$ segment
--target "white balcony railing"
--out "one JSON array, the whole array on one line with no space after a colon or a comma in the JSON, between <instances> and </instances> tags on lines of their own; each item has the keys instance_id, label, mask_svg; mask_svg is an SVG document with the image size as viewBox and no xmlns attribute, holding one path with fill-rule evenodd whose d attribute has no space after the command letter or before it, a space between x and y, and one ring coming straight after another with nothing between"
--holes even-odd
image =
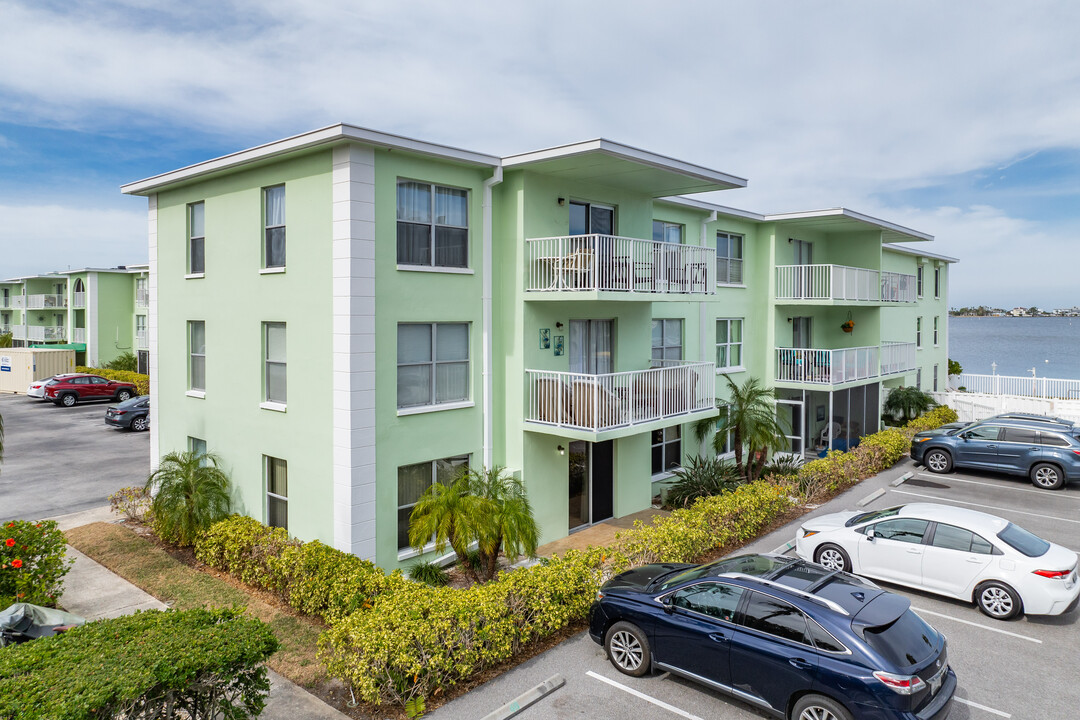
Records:
<instances>
[{"instance_id":1,"label":"white balcony railing","mask_svg":"<svg viewBox=\"0 0 1080 720\"><path fill-rule=\"evenodd\" d=\"M596 234L588 235L530 239L526 241L528 269L526 292L579 291L615 291L637 293L709 294L715 292L715 249L704 247Z\"/></svg>"},{"instance_id":2,"label":"white balcony railing","mask_svg":"<svg viewBox=\"0 0 1080 720\"><path fill-rule=\"evenodd\" d=\"M41 342L60 342L65 341L66 337L65 327L61 326L36 326L32 325L27 327L28 336L27 340Z\"/></svg>"},{"instance_id":3,"label":"white balcony railing","mask_svg":"<svg viewBox=\"0 0 1080 720\"><path fill-rule=\"evenodd\" d=\"M15 325L11 327L12 337L13 340L27 340L26 334L26 327L21 325Z\"/></svg>"},{"instance_id":4,"label":"white balcony railing","mask_svg":"<svg viewBox=\"0 0 1080 720\"><path fill-rule=\"evenodd\" d=\"M1025 376L1007 376L963 373L958 378L957 385L963 387L967 392L981 394L1017 396L1040 398L1076 400L1080 399L1080 380ZM1059 410L1053 414L1063 414Z\"/></svg>"},{"instance_id":5,"label":"white balcony railing","mask_svg":"<svg viewBox=\"0 0 1080 720\"><path fill-rule=\"evenodd\" d=\"M86 343L86 328L81 328L77 327L72 330L73 335L72 338L72 342L77 343Z\"/></svg>"},{"instance_id":6,"label":"white balcony railing","mask_svg":"<svg viewBox=\"0 0 1080 720\"><path fill-rule=\"evenodd\" d=\"M86 292L73 292L72 295L72 307L76 309L81 309L86 307Z\"/></svg>"},{"instance_id":7,"label":"white balcony railing","mask_svg":"<svg viewBox=\"0 0 1080 720\"><path fill-rule=\"evenodd\" d=\"M879 373L879 349L877 345L833 350L796 348L776 348L776 381L810 384L833 385L876 377Z\"/></svg>"},{"instance_id":8,"label":"white balcony railing","mask_svg":"<svg viewBox=\"0 0 1080 720\"><path fill-rule=\"evenodd\" d=\"M136 289L136 307L145 308L149 306L149 295L147 289Z\"/></svg>"},{"instance_id":9,"label":"white balcony railing","mask_svg":"<svg viewBox=\"0 0 1080 720\"><path fill-rule=\"evenodd\" d=\"M881 346L880 361L880 374L884 376L912 371L916 369L916 344L912 342L883 342Z\"/></svg>"},{"instance_id":10,"label":"white balcony railing","mask_svg":"<svg viewBox=\"0 0 1080 720\"><path fill-rule=\"evenodd\" d=\"M796 265L776 266L776 296L778 300L831 300L851 302L914 302L915 276L869 269L827 264L817 265Z\"/></svg>"},{"instance_id":11,"label":"white balcony railing","mask_svg":"<svg viewBox=\"0 0 1080 720\"><path fill-rule=\"evenodd\" d=\"M26 309L26 297L22 295L17 295L12 297L11 298L11 307L15 309Z\"/></svg>"},{"instance_id":12,"label":"white balcony railing","mask_svg":"<svg viewBox=\"0 0 1080 720\"><path fill-rule=\"evenodd\" d=\"M528 396L525 414L526 421L573 429L598 432L675 417L714 408L715 364L707 362L683 363L652 369L595 375L550 371L526 370L526 385Z\"/></svg>"},{"instance_id":13,"label":"white balcony railing","mask_svg":"<svg viewBox=\"0 0 1080 720\"><path fill-rule=\"evenodd\" d=\"M28 309L62 308L67 307L67 300L64 295L56 294L40 294L38 295L31 295L27 296Z\"/></svg>"},{"instance_id":14,"label":"white balcony railing","mask_svg":"<svg viewBox=\"0 0 1080 720\"><path fill-rule=\"evenodd\" d=\"M146 329L136 330L136 341L138 349L148 349L148 333Z\"/></svg>"}]
</instances>

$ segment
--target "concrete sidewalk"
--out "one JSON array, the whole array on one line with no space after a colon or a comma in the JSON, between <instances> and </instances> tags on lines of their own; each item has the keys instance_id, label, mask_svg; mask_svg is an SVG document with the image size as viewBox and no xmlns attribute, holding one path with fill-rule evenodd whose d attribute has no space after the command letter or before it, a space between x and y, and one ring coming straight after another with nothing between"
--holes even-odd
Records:
<instances>
[{"instance_id":1,"label":"concrete sidewalk","mask_svg":"<svg viewBox=\"0 0 1080 720\"><path fill-rule=\"evenodd\" d=\"M127 615L138 610L167 609L166 605L72 547L67 545L67 552L76 562L65 579L65 587L59 603L67 610L90 621ZM273 670L268 670L271 688L266 707L261 717L270 720L345 720L349 718ZM94 522L112 522L116 519L107 506L69 515L54 517L62 531Z\"/></svg>"}]
</instances>

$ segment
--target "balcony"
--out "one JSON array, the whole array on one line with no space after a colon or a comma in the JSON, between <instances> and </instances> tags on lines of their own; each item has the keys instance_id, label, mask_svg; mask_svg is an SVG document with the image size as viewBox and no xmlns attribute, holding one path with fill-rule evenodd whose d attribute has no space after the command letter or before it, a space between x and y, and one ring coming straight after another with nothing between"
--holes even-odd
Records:
<instances>
[{"instance_id":1,"label":"balcony","mask_svg":"<svg viewBox=\"0 0 1080 720\"><path fill-rule=\"evenodd\" d=\"M0 335L12 333L12 326L9 324L0 324Z\"/></svg>"},{"instance_id":2,"label":"balcony","mask_svg":"<svg viewBox=\"0 0 1080 720\"><path fill-rule=\"evenodd\" d=\"M149 304L149 292L145 289L136 289L136 298L135 305L139 308L147 308Z\"/></svg>"},{"instance_id":3,"label":"balcony","mask_svg":"<svg viewBox=\"0 0 1080 720\"><path fill-rule=\"evenodd\" d=\"M865 303L869 304L892 303L915 303L916 276L898 273L837 265L824 264L820 265L796 265L776 266L776 301L808 301L825 304Z\"/></svg>"},{"instance_id":4,"label":"balcony","mask_svg":"<svg viewBox=\"0 0 1080 720\"><path fill-rule=\"evenodd\" d=\"M67 300L65 296L60 294L45 294L43 295L30 295L26 296L28 309L67 308Z\"/></svg>"},{"instance_id":5,"label":"balcony","mask_svg":"<svg viewBox=\"0 0 1080 720\"><path fill-rule=\"evenodd\" d=\"M73 328L73 333L72 342L77 343L86 343L86 328L75 327L77 328Z\"/></svg>"},{"instance_id":6,"label":"balcony","mask_svg":"<svg viewBox=\"0 0 1080 720\"><path fill-rule=\"evenodd\" d=\"M11 325L12 340L26 340L26 330L25 326L19 325Z\"/></svg>"},{"instance_id":7,"label":"balcony","mask_svg":"<svg viewBox=\"0 0 1080 720\"><path fill-rule=\"evenodd\" d=\"M26 297L22 295L15 295L10 298L11 304L10 306L15 309L26 309Z\"/></svg>"},{"instance_id":8,"label":"balcony","mask_svg":"<svg viewBox=\"0 0 1080 720\"><path fill-rule=\"evenodd\" d=\"M148 349L148 333L146 329L141 329L136 331L136 339L137 349Z\"/></svg>"},{"instance_id":9,"label":"balcony","mask_svg":"<svg viewBox=\"0 0 1080 720\"><path fill-rule=\"evenodd\" d=\"M776 348L776 382L798 385L831 386L914 371L915 367L915 343L886 342L879 346L868 346L830 350L822 349Z\"/></svg>"},{"instance_id":10,"label":"balcony","mask_svg":"<svg viewBox=\"0 0 1080 720\"><path fill-rule=\"evenodd\" d=\"M573 438L597 441L649 431L667 425L680 418L687 422L715 414L715 364L710 362L672 364L652 369L594 375L578 373L532 370L525 370L527 400L524 418L530 429Z\"/></svg>"},{"instance_id":11,"label":"balcony","mask_svg":"<svg viewBox=\"0 0 1080 720\"><path fill-rule=\"evenodd\" d=\"M714 249L703 247L605 235L586 235L530 239L526 241L527 275L525 291L531 295L530 299L580 299L582 293L612 293L603 299L640 299L655 300L667 296L703 295L715 293L716 254Z\"/></svg>"},{"instance_id":12,"label":"balcony","mask_svg":"<svg viewBox=\"0 0 1080 720\"><path fill-rule=\"evenodd\" d=\"M86 292L74 292L72 295L72 307L76 309L84 309L86 306Z\"/></svg>"},{"instance_id":13,"label":"balcony","mask_svg":"<svg viewBox=\"0 0 1080 720\"><path fill-rule=\"evenodd\" d=\"M13 339L18 340L25 340L29 342L64 342L66 338L65 326L43 326L32 325L28 326L13 326Z\"/></svg>"}]
</instances>

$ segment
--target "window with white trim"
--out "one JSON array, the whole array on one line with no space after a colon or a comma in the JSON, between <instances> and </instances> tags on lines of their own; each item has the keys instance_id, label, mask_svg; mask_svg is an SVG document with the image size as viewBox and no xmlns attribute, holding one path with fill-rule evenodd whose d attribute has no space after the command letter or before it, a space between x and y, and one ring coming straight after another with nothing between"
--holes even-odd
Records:
<instances>
[{"instance_id":1,"label":"window with white trim","mask_svg":"<svg viewBox=\"0 0 1080 720\"><path fill-rule=\"evenodd\" d=\"M716 235L717 284L741 284L743 280L743 267L744 235L719 231Z\"/></svg>"},{"instance_id":2,"label":"window with white trim","mask_svg":"<svg viewBox=\"0 0 1080 720\"><path fill-rule=\"evenodd\" d=\"M742 318L725 318L716 320L716 365L718 370L742 366L743 322Z\"/></svg>"},{"instance_id":3,"label":"window with white trim","mask_svg":"<svg viewBox=\"0 0 1080 720\"><path fill-rule=\"evenodd\" d=\"M920 263L917 267L917 297L922 298L923 296L923 290L924 266Z\"/></svg>"},{"instance_id":4,"label":"window with white trim","mask_svg":"<svg viewBox=\"0 0 1080 720\"><path fill-rule=\"evenodd\" d=\"M923 317L916 317L916 344L917 348L922 348L922 333Z\"/></svg>"},{"instance_id":5,"label":"window with white trim","mask_svg":"<svg viewBox=\"0 0 1080 720\"><path fill-rule=\"evenodd\" d=\"M288 529L288 498L287 475L287 460L264 455L264 465L266 496L266 526Z\"/></svg>"},{"instance_id":6,"label":"window with white trim","mask_svg":"<svg viewBox=\"0 0 1080 720\"><path fill-rule=\"evenodd\" d=\"M286 264L286 188L284 184L263 188L264 204L264 244L263 267L267 269L274 268L284 268Z\"/></svg>"},{"instance_id":7,"label":"window with white trim","mask_svg":"<svg viewBox=\"0 0 1080 720\"><path fill-rule=\"evenodd\" d=\"M934 295L935 299L940 299L940 277L941 271L939 267L935 267L934 274Z\"/></svg>"},{"instance_id":8,"label":"window with white trim","mask_svg":"<svg viewBox=\"0 0 1080 720\"><path fill-rule=\"evenodd\" d=\"M933 345L936 347L939 343L939 317L935 316L933 319Z\"/></svg>"},{"instance_id":9,"label":"window with white trim","mask_svg":"<svg viewBox=\"0 0 1080 720\"><path fill-rule=\"evenodd\" d=\"M206 362L205 321L188 321L189 350L189 390L200 391L205 391L206 385Z\"/></svg>"},{"instance_id":10,"label":"window with white trim","mask_svg":"<svg viewBox=\"0 0 1080 720\"><path fill-rule=\"evenodd\" d=\"M188 204L188 274L202 275L205 271L205 212L204 201Z\"/></svg>"},{"instance_id":11,"label":"window with white trim","mask_svg":"<svg viewBox=\"0 0 1080 720\"><path fill-rule=\"evenodd\" d=\"M676 244L681 244L683 241L683 230L684 226L680 224L654 220L652 224L652 238L654 242L662 242Z\"/></svg>"},{"instance_id":12,"label":"window with white trim","mask_svg":"<svg viewBox=\"0 0 1080 720\"><path fill-rule=\"evenodd\" d=\"M203 456L207 454L207 444L204 439L188 436L188 450L198 456Z\"/></svg>"},{"instance_id":13,"label":"window with white trim","mask_svg":"<svg viewBox=\"0 0 1080 720\"><path fill-rule=\"evenodd\" d=\"M726 456L734 453L734 432L729 430L728 432L722 434L722 445L718 449L717 456ZM718 405L719 415L716 421L715 428L718 433L726 420L730 411L730 406L725 404Z\"/></svg>"},{"instance_id":14,"label":"window with white trim","mask_svg":"<svg viewBox=\"0 0 1080 720\"><path fill-rule=\"evenodd\" d=\"M921 385L922 369L921 367L917 368L916 381L916 388L921 390Z\"/></svg>"},{"instance_id":15,"label":"window with white trim","mask_svg":"<svg viewBox=\"0 0 1080 720\"><path fill-rule=\"evenodd\" d=\"M653 367L661 367L666 364L663 361L680 361L683 357L682 351L683 341L683 319L652 319L652 348L651 355Z\"/></svg>"},{"instance_id":16,"label":"window with white trim","mask_svg":"<svg viewBox=\"0 0 1080 720\"><path fill-rule=\"evenodd\" d=\"M469 454L398 467L398 512L397 539L399 551L411 547L409 540L409 532L411 513L416 504L426 491L436 483L449 486L469 464Z\"/></svg>"},{"instance_id":17,"label":"window with white trim","mask_svg":"<svg viewBox=\"0 0 1080 720\"><path fill-rule=\"evenodd\" d=\"M398 408L429 406L469 400L469 323L399 323L398 328L397 369L397 388Z\"/></svg>"},{"instance_id":18,"label":"window with white trim","mask_svg":"<svg viewBox=\"0 0 1080 720\"><path fill-rule=\"evenodd\" d=\"M681 425L675 425L652 431L652 442L651 447L652 457L651 470L653 476L670 472L681 467Z\"/></svg>"},{"instance_id":19,"label":"window with white trim","mask_svg":"<svg viewBox=\"0 0 1080 720\"><path fill-rule=\"evenodd\" d=\"M932 378L933 384L933 391L936 392L939 390L938 382L939 370L939 365L935 364L933 367L933 374Z\"/></svg>"},{"instance_id":20,"label":"window with white trim","mask_svg":"<svg viewBox=\"0 0 1080 720\"><path fill-rule=\"evenodd\" d=\"M263 327L264 353L264 401L285 405L287 401L287 364L286 341L286 323L264 322Z\"/></svg>"},{"instance_id":21,"label":"window with white trim","mask_svg":"<svg viewBox=\"0 0 1080 720\"><path fill-rule=\"evenodd\" d=\"M460 189L413 181L399 180L397 184L397 263L401 265L458 268L467 268L469 259L468 190Z\"/></svg>"}]
</instances>

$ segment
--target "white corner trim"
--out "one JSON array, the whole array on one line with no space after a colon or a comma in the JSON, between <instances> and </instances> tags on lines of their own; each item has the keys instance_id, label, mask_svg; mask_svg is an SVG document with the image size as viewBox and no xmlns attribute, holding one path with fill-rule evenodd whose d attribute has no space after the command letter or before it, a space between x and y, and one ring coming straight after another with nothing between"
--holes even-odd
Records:
<instances>
[{"instance_id":1,"label":"white corner trim","mask_svg":"<svg viewBox=\"0 0 1080 720\"><path fill-rule=\"evenodd\" d=\"M195 390L187 390L184 394L188 397L204 399L206 394L205 391Z\"/></svg>"},{"instance_id":2,"label":"white corner trim","mask_svg":"<svg viewBox=\"0 0 1080 720\"><path fill-rule=\"evenodd\" d=\"M398 271L419 272L454 274L462 274L471 275L475 274L475 270L471 268L454 268L433 266L405 265L399 264L395 267Z\"/></svg>"},{"instance_id":3,"label":"white corner trim","mask_svg":"<svg viewBox=\"0 0 1080 720\"><path fill-rule=\"evenodd\" d=\"M261 409L284 413L287 411L287 404L267 401L259 404Z\"/></svg>"},{"instance_id":4,"label":"white corner trim","mask_svg":"<svg viewBox=\"0 0 1080 720\"><path fill-rule=\"evenodd\" d=\"M286 267L274 267L272 268L263 268L259 270L259 275L282 274L286 273Z\"/></svg>"},{"instance_id":5,"label":"white corner trim","mask_svg":"<svg viewBox=\"0 0 1080 720\"><path fill-rule=\"evenodd\" d=\"M474 407L475 401L462 401L464 402L445 403L434 405L429 405L398 409L397 416L405 416L465 408Z\"/></svg>"},{"instance_id":6,"label":"white corner trim","mask_svg":"<svg viewBox=\"0 0 1080 720\"><path fill-rule=\"evenodd\" d=\"M205 273L194 273L192 274L185 274L184 277L186 279L201 279L205 277Z\"/></svg>"}]
</instances>

